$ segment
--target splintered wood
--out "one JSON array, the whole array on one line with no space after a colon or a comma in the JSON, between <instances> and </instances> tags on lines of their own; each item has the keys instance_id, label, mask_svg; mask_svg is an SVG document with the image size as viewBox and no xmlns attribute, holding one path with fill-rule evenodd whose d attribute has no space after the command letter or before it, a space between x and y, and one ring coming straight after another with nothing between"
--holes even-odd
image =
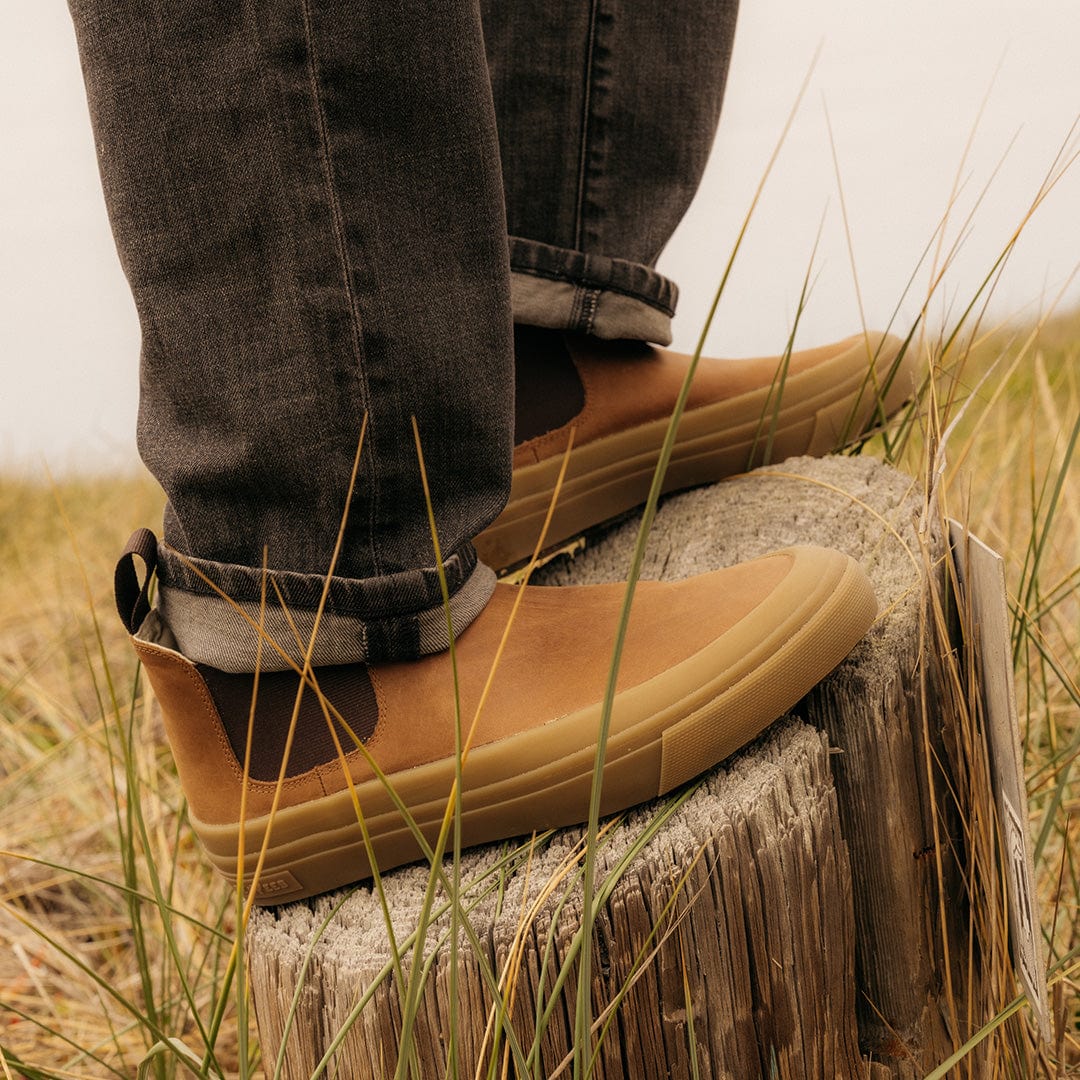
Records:
<instances>
[{"instance_id":1,"label":"splintered wood","mask_svg":"<svg viewBox=\"0 0 1080 1080\"><path fill-rule=\"evenodd\" d=\"M971 1034L951 1029L944 984L980 1017L984 1006L978 981L947 967L947 958L968 956L955 816L948 803L941 734L951 723L925 618L927 557L915 526L925 504L913 481L869 459L801 460L667 500L657 517L643 576L678 579L801 542L837 547L858 558L876 587L881 612L877 624L844 664L779 724L679 797L648 804L608 823L597 858L598 905L592 951L595 1077L624 1080L667 1077L756 1078L916 1077ZM577 968L574 944L582 921L581 829L566 829L529 848L528 839L467 852L461 867L469 932L460 932L452 997L449 911L441 888L423 952L425 972L413 1041L414 1076L445 1076L453 1012L458 1076L572 1076ZM386 875L386 905L401 963L395 968L387 917L369 885L254 914L247 939L252 991L268 1074L280 1054L286 1080L309 1077L325 1058L329 1077L391 1077L397 1068L403 1005L428 869L414 865ZM623 580L637 523L627 521L569 562L554 562L541 573L550 584Z\"/></svg>"},{"instance_id":2,"label":"splintered wood","mask_svg":"<svg viewBox=\"0 0 1080 1080\"><path fill-rule=\"evenodd\" d=\"M790 722L708 780L670 818L620 879L616 870L629 848L651 826L660 806L634 811L607 835L597 878L615 885L597 920L593 950L595 1015L600 1016L629 985L600 1049L598 1077L657 1077L659 1061L675 1075L691 1075L690 1027L701 1075L755 1076L762 1067L760 1041L774 1050L785 1075L807 1057L827 1063L826 1076L842 1074L860 1064L854 1020L854 944L850 881L824 739L804 724ZM579 830L565 830L506 883L483 879L483 857L466 861L465 880L481 879L472 896L492 884L503 886L472 919L493 973L516 969L512 1024L522 1045L528 1048L580 923L581 897L576 855ZM344 1027L354 1003L389 958L386 942L371 950L379 919L367 889L339 907L316 944L302 1011L286 1043L287 1076L310 1076L333 1034ZM300 942L311 940L338 897L260 915L248 939L262 1038L271 1049L281 1045L286 1008L268 1007L267 988L285 1005L297 980ZM383 978L370 1004L335 1056L339 1076L380 1077L396 1065L400 998L392 978ZM449 1030L449 947L436 941L450 926L445 916L431 936L436 961L425 985L417 1037L426 1074L441 1075L447 1051L443 1037ZM483 1041L491 1004L475 956L464 946L459 963L460 1066L470 1076L492 1047ZM558 997L540 1044L542 1077L554 1076L573 1046L574 982ZM395 932L402 941L409 931L407 914ZM413 889L422 888L421 874L410 869ZM837 1004L848 1022L833 1026ZM532 912L522 933L521 910ZM401 905L412 914L417 896Z\"/></svg>"}]
</instances>

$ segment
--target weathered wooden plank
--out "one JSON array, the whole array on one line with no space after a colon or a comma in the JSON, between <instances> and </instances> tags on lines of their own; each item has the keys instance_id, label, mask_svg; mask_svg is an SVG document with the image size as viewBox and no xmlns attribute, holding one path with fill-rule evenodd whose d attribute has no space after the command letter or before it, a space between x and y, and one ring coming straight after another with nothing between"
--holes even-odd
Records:
<instances>
[{"instance_id":1,"label":"weathered wooden plank","mask_svg":"<svg viewBox=\"0 0 1080 1080\"><path fill-rule=\"evenodd\" d=\"M665 1075L690 1075L691 1053L696 1053L702 1076L739 1077L767 1075L772 1050L784 1074L830 1077L859 1067L853 1011L839 1024L826 1005L833 987L852 985L854 942L846 859L817 866L815 853L825 845L843 845L825 743L820 734L792 720L725 769L716 772L647 848L597 920L594 1007L601 1014L631 978L635 961L658 929L670 932L639 980L633 982L602 1046L596 1076L634 1080ZM371 984L374 967L389 958L386 943L370 950L370 891L364 888L339 907L324 937L314 943L315 956L287 1048L288 1076L308 1076L345 1022L360 990ZM261 914L253 921L248 945L260 1027L267 1053L275 1054L283 1036L282 1018L296 985L302 950L335 901L332 896ZM391 980L385 979L334 1057L338 1075L364 1077L394 1070L400 1004ZM580 884L566 904L556 891L528 932L514 1013L522 1039L531 1041L535 986L553 987L541 974L546 935L552 927L556 964L567 956L580 919ZM574 832L568 829L564 842L537 855L527 883L522 872L509 882L501 914L488 910L474 918L491 963L501 970L514 937L524 892L530 904L556 869ZM442 1075L449 1027L448 949L439 950L417 1026L417 1050L426 1075ZM477 1066L490 998L484 991L474 957L464 952L459 976L460 1066L470 1076ZM543 1044L541 1075L551 1075L573 1045L573 992L553 1013ZM602 881L657 808L647 807L632 814L600 856L599 876ZM466 876L472 876L495 852L487 849L466 857ZM397 874L421 889L423 872L413 867ZM695 1042L691 1051L687 1009L693 1009ZM680 896L673 918L662 915L674 896ZM797 1074L811 1058L821 1067ZM676 884L692 865L681 892Z\"/></svg>"}]
</instances>

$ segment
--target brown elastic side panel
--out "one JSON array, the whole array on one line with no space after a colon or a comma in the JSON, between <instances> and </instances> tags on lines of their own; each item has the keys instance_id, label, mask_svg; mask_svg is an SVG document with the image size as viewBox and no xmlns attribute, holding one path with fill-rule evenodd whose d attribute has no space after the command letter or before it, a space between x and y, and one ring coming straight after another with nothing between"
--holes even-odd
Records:
<instances>
[{"instance_id":1,"label":"brown elastic side panel","mask_svg":"<svg viewBox=\"0 0 1080 1080\"><path fill-rule=\"evenodd\" d=\"M251 779L272 781L277 779L299 684L299 676L291 671L260 674L252 737L250 772ZM377 702L366 667L360 664L319 668L315 673L319 687L362 743L374 733L378 716ZM202 664L197 666L213 698L234 754L242 766L244 759L254 679L252 674L230 674ZM305 686L286 774L293 777L338 757L324 712L314 691ZM345 754L357 748L353 737L335 720L338 737Z\"/></svg>"},{"instance_id":2,"label":"brown elastic side panel","mask_svg":"<svg viewBox=\"0 0 1080 1080\"><path fill-rule=\"evenodd\" d=\"M515 326L515 446L561 427L583 411L585 401L584 388L561 331L525 326Z\"/></svg>"}]
</instances>

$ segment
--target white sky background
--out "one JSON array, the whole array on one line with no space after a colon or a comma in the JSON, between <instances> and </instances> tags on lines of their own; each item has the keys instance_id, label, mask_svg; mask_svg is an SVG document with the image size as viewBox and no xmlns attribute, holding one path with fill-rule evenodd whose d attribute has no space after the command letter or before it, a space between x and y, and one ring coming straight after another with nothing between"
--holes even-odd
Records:
<instances>
[{"instance_id":1,"label":"white sky background","mask_svg":"<svg viewBox=\"0 0 1080 1080\"><path fill-rule=\"evenodd\" d=\"M854 332L860 321L825 116L831 120L866 322L874 327L886 324L946 208L958 174L963 181L950 238L990 182L932 315L940 323L946 303L963 308L1015 230L1080 113L1080 3L1071 0L821 0L744 0L720 133L702 190L659 265L682 287L675 346L691 351L739 226L819 44L822 50L800 110L767 184L709 341L714 356L779 352L790 331L818 228L825 216L809 307L800 322L796 347L818 344ZM101 197L70 19L63 3L47 0L6 21L0 54L0 466L109 469L135 462L138 332L134 310L114 252ZM992 317L1036 315L1050 303L1080 262L1080 162L1047 199L1021 238L991 305ZM909 327L925 295L928 266L901 307L899 326ZM1080 274L1069 288L1066 304L1080 301ZM974 144L961 173L962 154L973 131Z\"/></svg>"}]
</instances>

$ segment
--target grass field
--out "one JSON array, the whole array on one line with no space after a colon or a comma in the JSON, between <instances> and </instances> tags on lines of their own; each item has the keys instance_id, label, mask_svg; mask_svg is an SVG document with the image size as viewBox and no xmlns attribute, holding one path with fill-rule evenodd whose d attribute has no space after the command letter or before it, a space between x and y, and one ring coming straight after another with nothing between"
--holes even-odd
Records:
<instances>
[{"instance_id":1,"label":"grass field","mask_svg":"<svg viewBox=\"0 0 1080 1080\"><path fill-rule=\"evenodd\" d=\"M135 1077L142 1061L153 1076L183 1075L184 1044L206 1075L248 1075L260 1068L257 1040L236 990L225 991L237 922L234 898L200 861L169 756L111 603L113 562L132 527L159 522L163 500L150 478L140 475L97 479L0 478L0 969L0 1076ZM945 480L950 511L1006 557L1014 623L1015 667L1044 935L1050 960L1054 1039L1043 1055L1051 1076L1080 1076L1080 871L1074 818L1080 799L1080 486L1075 461L1080 405L1080 314L1031 325L997 327L964 341L922 341L920 348L932 378L906 428L861 450L891 458L914 475L924 477L948 425Z\"/></svg>"}]
</instances>

